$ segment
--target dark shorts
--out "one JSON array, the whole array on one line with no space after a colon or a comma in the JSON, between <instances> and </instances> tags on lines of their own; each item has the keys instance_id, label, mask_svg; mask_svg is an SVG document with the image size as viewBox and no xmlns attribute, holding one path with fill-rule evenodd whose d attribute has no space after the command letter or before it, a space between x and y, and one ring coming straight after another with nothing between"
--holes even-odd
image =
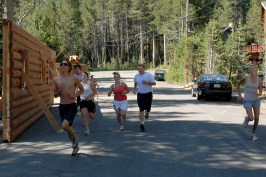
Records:
<instances>
[{"instance_id":1,"label":"dark shorts","mask_svg":"<svg viewBox=\"0 0 266 177\"><path fill-rule=\"evenodd\" d=\"M77 112L77 108L76 103L73 103L69 104L60 104L59 107L59 111L62 123L65 120L69 121L69 123L70 127L73 123L75 116Z\"/></svg>"},{"instance_id":2,"label":"dark shorts","mask_svg":"<svg viewBox=\"0 0 266 177\"><path fill-rule=\"evenodd\" d=\"M139 110L140 112L146 110L148 112L150 112L151 108L151 107L153 96L152 92L147 93L143 94L139 93L137 95L137 99Z\"/></svg>"},{"instance_id":3,"label":"dark shorts","mask_svg":"<svg viewBox=\"0 0 266 177\"><path fill-rule=\"evenodd\" d=\"M88 112L93 113L97 112L96 111L96 105L94 101L92 100L87 100L89 101L83 100L81 100L80 103L80 109L85 108L87 108Z\"/></svg>"},{"instance_id":4,"label":"dark shorts","mask_svg":"<svg viewBox=\"0 0 266 177\"><path fill-rule=\"evenodd\" d=\"M80 99L81 101L80 96L78 96L77 99L77 106L81 105L80 104Z\"/></svg>"}]
</instances>

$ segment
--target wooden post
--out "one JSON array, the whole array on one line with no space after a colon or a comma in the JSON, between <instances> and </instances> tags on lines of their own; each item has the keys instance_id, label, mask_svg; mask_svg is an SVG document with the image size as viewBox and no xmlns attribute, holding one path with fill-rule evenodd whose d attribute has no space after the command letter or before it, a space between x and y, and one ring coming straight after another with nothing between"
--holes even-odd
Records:
<instances>
[{"instance_id":1,"label":"wooden post","mask_svg":"<svg viewBox=\"0 0 266 177\"><path fill-rule=\"evenodd\" d=\"M9 38L10 36L10 28L11 24L8 20L4 20L6 21L3 21L3 75L2 73L3 79L3 92L4 94L2 96L2 110L3 130L3 142L8 143L6 142L10 142L10 127L9 123L10 119L10 114L9 110L10 106L10 54L9 50L10 42Z\"/></svg>"},{"instance_id":2,"label":"wooden post","mask_svg":"<svg viewBox=\"0 0 266 177\"><path fill-rule=\"evenodd\" d=\"M58 124L49 110L49 109L43 101L37 90L35 89L34 85L33 85L28 77L24 71L22 74L23 78L25 81L27 85L28 89L32 94L34 96L35 100L39 102L41 108L49 121L53 127L56 132L57 132L61 131L61 127Z\"/></svg>"},{"instance_id":3,"label":"wooden post","mask_svg":"<svg viewBox=\"0 0 266 177\"><path fill-rule=\"evenodd\" d=\"M41 58L41 60L44 62L42 63L46 65L43 67L47 66L45 67L49 67L48 68L55 78L56 76L56 74L54 70L50 67L46 61L46 60L42 54L40 52Z\"/></svg>"}]
</instances>

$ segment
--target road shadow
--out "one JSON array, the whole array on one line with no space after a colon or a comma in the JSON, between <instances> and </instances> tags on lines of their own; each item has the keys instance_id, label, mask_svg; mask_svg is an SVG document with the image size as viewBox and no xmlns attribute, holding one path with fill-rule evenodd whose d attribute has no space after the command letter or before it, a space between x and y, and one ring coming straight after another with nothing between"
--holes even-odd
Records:
<instances>
[{"instance_id":1,"label":"road shadow","mask_svg":"<svg viewBox=\"0 0 266 177\"><path fill-rule=\"evenodd\" d=\"M190 96L190 91L176 88L169 88L169 99L157 98L157 94L164 94L164 90L156 87L154 97L152 111L149 119L145 121L145 132L140 131L137 105L135 99L129 99L129 109L124 131L119 131L119 126L112 105L112 99L102 99L96 100L97 106L97 116L95 120L89 120L91 131L91 136L85 136L80 113L76 115L73 126L76 133L79 137L80 151L78 155L74 157L70 156L71 150L71 143L65 132L56 133L46 117L44 116L32 126L12 144L0 144L0 158L5 160L0 161L1 176L19 176L23 174L29 176L67 176L146 176L159 177L163 176L172 177L180 176L191 177L206 177L221 176L225 177L240 176L264 176L266 171L265 165L266 161L265 147L266 143L266 126L260 124L256 135L261 139L257 142L250 140L251 124L247 129L243 128L242 123L225 122L216 122L204 118L204 114L197 111L185 112L183 105L190 104L196 106L200 104L229 106L240 106L237 103L220 100L197 100ZM60 126L60 120L57 103L50 110ZM175 100L178 95L187 95L187 99ZM169 106L173 107L172 111L163 112ZM106 92L109 88L99 88L101 92ZM200 115L201 119L194 118Z\"/></svg>"},{"instance_id":2,"label":"road shadow","mask_svg":"<svg viewBox=\"0 0 266 177\"><path fill-rule=\"evenodd\" d=\"M66 133L55 133L47 119L44 116L31 127L14 143L9 145L7 144L0 146L2 153L0 157L6 161L0 161L1 176L15 175L19 172L24 172L24 174L33 174L37 175L41 174L45 176L60 172L62 176L71 176L80 175L89 171L91 176L97 176L98 173L108 176L117 176L121 175L120 170L127 176L147 176L153 176L158 177L164 174L168 176L201 176L210 177L219 174L223 176L252 176L255 174L262 177L266 171L265 166L254 166L254 161L257 164L266 164L265 151L266 142L264 136L266 132L266 127L262 125L259 126L258 135L261 139L257 142L251 141L249 135L252 127L244 129L241 124L220 123L216 123L212 121L204 121L186 120L183 114L171 118L172 112L164 113L165 119L160 112L153 112L151 117L145 122L146 132L140 132L139 126L138 113L135 111L129 111L124 131L119 131L119 127L113 110L100 112L112 103L107 101L103 104L97 105L97 117L94 121L89 120L92 133L89 137L83 135L83 130L81 116L77 114L73 127L79 137L80 149L78 156L72 157L69 155L71 150L71 143L68 139ZM59 121L58 108L57 106L50 108L55 118ZM67 163L71 168L66 169ZM16 167L16 171L9 170ZM79 168L78 172L74 167Z\"/></svg>"}]
</instances>

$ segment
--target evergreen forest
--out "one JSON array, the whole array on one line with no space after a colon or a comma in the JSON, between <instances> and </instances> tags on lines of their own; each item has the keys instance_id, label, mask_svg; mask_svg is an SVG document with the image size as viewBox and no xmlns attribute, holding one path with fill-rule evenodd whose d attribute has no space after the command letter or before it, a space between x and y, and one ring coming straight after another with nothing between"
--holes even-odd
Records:
<instances>
[{"instance_id":1,"label":"evergreen forest","mask_svg":"<svg viewBox=\"0 0 266 177\"><path fill-rule=\"evenodd\" d=\"M160 68L169 70L166 76L167 82L187 84L202 73L220 73L226 75L233 83L245 74L248 63L247 54L243 52L243 46L250 44L263 44L260 20L261 1L257 0L13 0L13 21L29 33L57 52L64 50L62 57L72 55L80 55L82 63L87 63L89 71L102 70L116 70L137 69L137 63L144 63L149 68ZM260 70L264 70L263 64L259 63ZM264 58L261 53L260 58Z\"/></svg>"}]
</instances>

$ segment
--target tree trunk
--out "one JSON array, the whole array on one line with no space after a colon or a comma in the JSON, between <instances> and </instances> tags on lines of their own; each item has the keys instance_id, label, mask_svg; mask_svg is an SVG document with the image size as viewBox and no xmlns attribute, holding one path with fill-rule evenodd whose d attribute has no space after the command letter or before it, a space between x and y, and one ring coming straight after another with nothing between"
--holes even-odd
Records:
<instances>
[{"instance_id":1,"label":"tree trunk","mask_svg":"<svg viewBox=\"0 0 266 177\"><path fill-rule=\"evenodd\" d=\"M4 18L8 20L13 22L13 7L12 9L13 4L13 0L5 0L4 5Z\"/></svg>"},{"instance_id":2,"label":"tree trunk","mask_svg":"<svg viewBox=\"0 0 266 177\"><path fill-rule=\"evenodd\" d=\"M145 62L144 61L144 48L143 33L143 23L141 19L140 22L140 55L141 63Z\"/></svg>"},{"instance_id":3,"label":"tree trunk","mask_svg":"<svg viewBox=\"0 0 266 177\"><path fill-rule=\"evenodd\" d=\"M166 55L166 34L164 34L164 64L165 66L167 62Z\"/></svg>"},{"instance_id":4,"label":"tree trunk","mask_svg":"<svg viewBox=\"0 0 266 177\"><path fill-rule=\"evenodd\" d=\"M125 26L126 30L126 34L125 47L126 56L125 56L127 61L129 62L130 61L129 50L129 36L128 21L128 12L127 10L126 19L126 28Z\"/></svg>"},{"instance_id":5,"label":"tree trunk","mask_svg":"<svg viewBox=\"0 0 266 177\"><path fill-rule=\"evenodd\" d=\"M120 48L121 52L120 55L120 68L123 64L125 59L125 30L124 30L126 25L125 24L125 20L122 20L121 29L120 28L121 33L121 37L120 42L121 46Z\"/></svg>"},{"instance_id":6,"label":"tree trunk","mask_svg":"<svg viewBox=\"0 0 266 177\"><path fill-rule=\"evenodd\" d=\"M120 20L117 20L117 42L118 40L117 47L117 60L118 58L121 62L121 35L120 24Z\"/></svg>"},{"instance_id":7,"label":"tree trunk","mask_svg":"<svg viewBox=\"0 0 266 177\"><path fill-rule=\"evenodd\" d=\"M113 37L112 40L113 38L112 43L112 57L115 58L116 58L116 48L115 44L114 37L115 36L113 32L112 35ZM115 23L114 12L112 15L112 31L114 31L114 21Z\"/></svg>"},{"instance_id":8,"label":"tree trunk","mask_svg":"<svg viewBox=\"0 0 266 177\"><path fill-rule=\"evenodd\" d=\"M95 60L96 65L97 63L97 68L99 68L99 59L97 47L97 42L98 44L97 37L97 28L94 28L93 39L93 55L92 56ZM96 21L94 21L94 25L96 26Z\"/></svg>"},{"instance_id":9,"label":"tree trunk","mask_svg":"<svg viewBox=\"0 0 266 177\"><path fill-rule=\"evenodd\" d=\"M157 31L153 30L153 68L155 68L156 56L156 32Z\"/></svg>"},{"instance_id":10,"label":"tree trunk","mask_svg":"<svg viewBox=\"0 0 266 177\"><path fill-rule=\"evenodd\" d=\"M74 35L71 31L69 35L69 41L70 39L69 44L69 51L68 55L71 56L73 54L74 42Z\"/></svg>"},{"instance_id":11,"label":"tree trunk","mask_svg":"<svg viewBox=\"0 0 266 177\"><path fill-rule=\"evenodd\" d=\"M106 49L105 45L106 41L106 30L104 29L101 31L103 32L102 37L102 60L101 64L102 62L102 67L105 68L106 56Z\"/></svg>"}]
</instances>

